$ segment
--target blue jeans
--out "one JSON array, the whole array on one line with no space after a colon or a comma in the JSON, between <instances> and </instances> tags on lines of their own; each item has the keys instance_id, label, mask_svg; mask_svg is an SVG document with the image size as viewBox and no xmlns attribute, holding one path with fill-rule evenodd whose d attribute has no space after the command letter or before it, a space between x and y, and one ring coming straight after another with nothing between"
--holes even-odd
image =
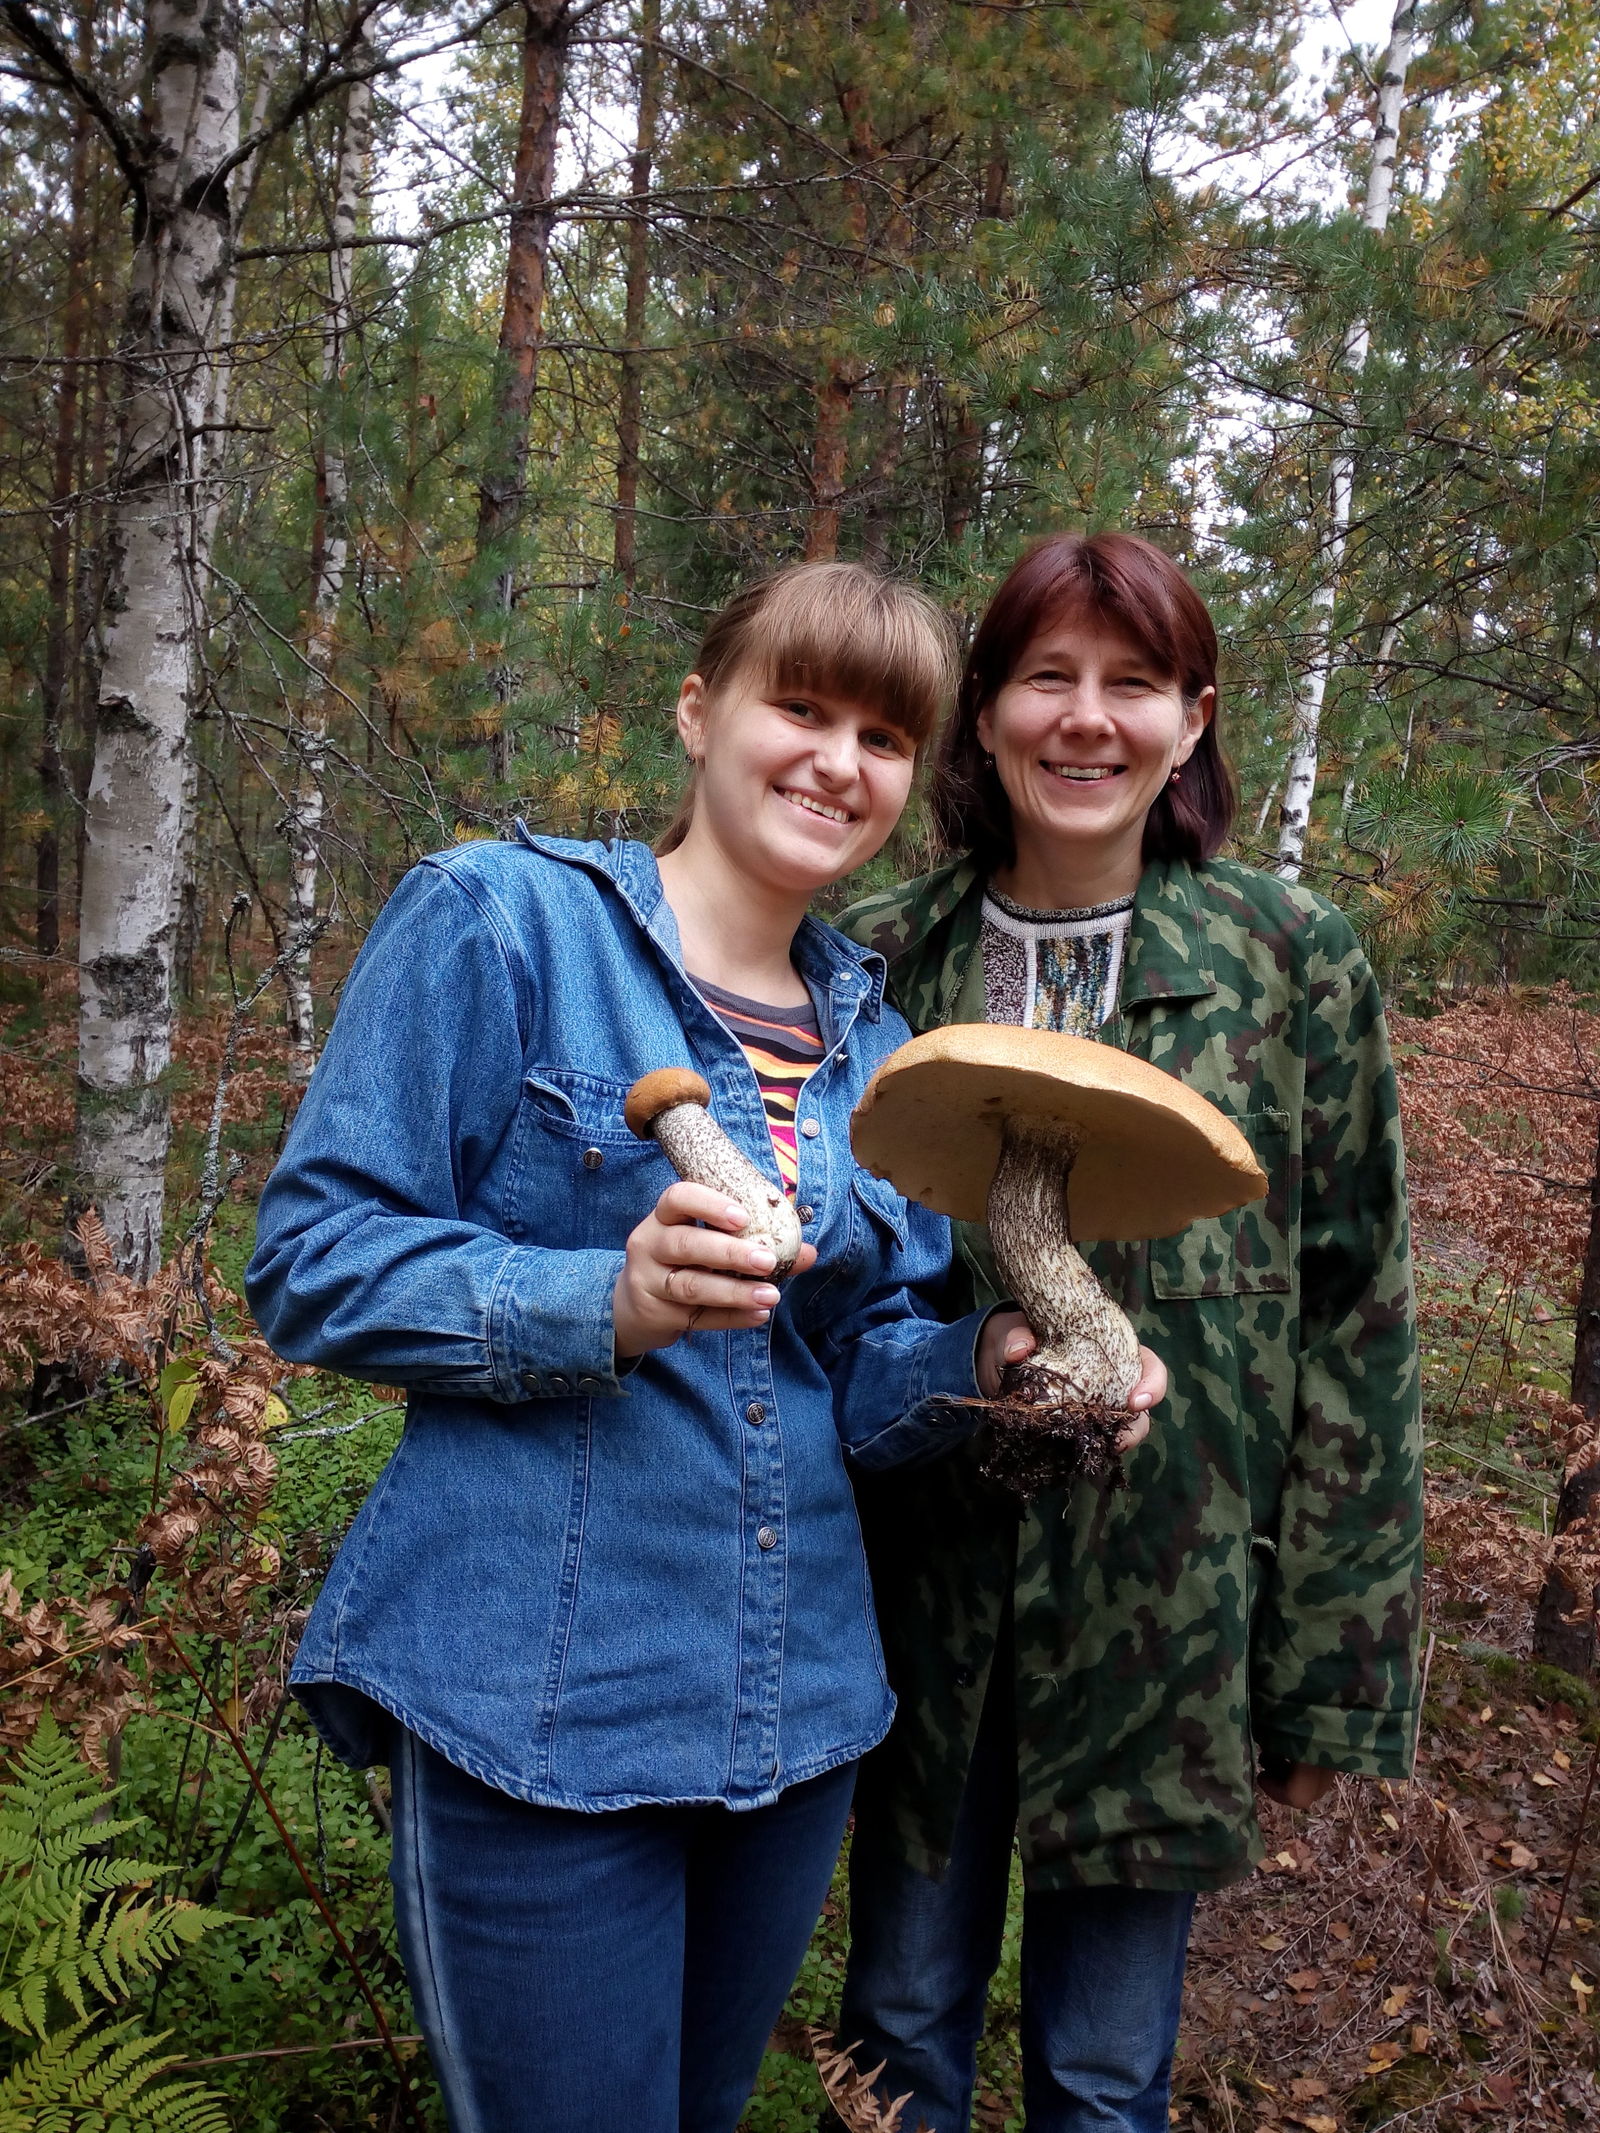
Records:
<instances>
[{"instance_id":1,"label":"blue jeans","mask_svg":"<svg viewBox=\"0 0 1600 2133\"><path fill-rule=\"evenodd\" d=\"M988 1986L1001 1952L1017 1807L1015 1731L1007 1657L998 1655L943 1880L936 1881L905 1864L883 1819L866 1799L858 1807L851 1852L851 1946L838 2033L863 2069L885 2062L878 2089L890 2098L911 2092L903 2123L923 2121L940 2133L968 2133ZM1021 1972L1024 2103L1028 2133L1167 2133L1171 2063L1177 2034L1193 1895L1110 1887L1024 1892Z\"/></svg>"},{"instance_id":2,"label":"blue jeans","mask_svg":"<svg viewBox=\"0 0 1600 2133\"><path fill-rule=\"evenodd\" d=\"M406 1972L454 2133L733 2133L824 1900L850 1805L853 1764L784 1791L772 1807L735 1814L723 1806L638 1808L593 1814L527 1805L482 1784L397 1727L392 1752L395 1910Z\"/></svg>"}]
</instances>

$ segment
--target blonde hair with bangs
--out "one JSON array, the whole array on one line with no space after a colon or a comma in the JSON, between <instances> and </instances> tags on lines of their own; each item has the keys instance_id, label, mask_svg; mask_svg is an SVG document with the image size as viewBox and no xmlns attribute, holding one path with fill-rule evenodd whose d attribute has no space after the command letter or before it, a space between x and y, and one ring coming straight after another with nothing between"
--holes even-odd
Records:
<instances>
[{"instance_id":1,"label":"blonde hair with bangs","mask_svg":"<svg viewBox=\"0 0 1600 2133\"><path fill-rule=\"evenodd\" d=\"M740 672L754 677L771 694L822 692L874 710L921 749L937 727L954 691L957 662L952 628L937 605L919 590L856 562L794 564L741 590L713 620L704 634L693 669L713 697ZM654 847L663 856L681 844L693 814L695 787L692 775L671 822Z\"/></svg>"}]
</instances>

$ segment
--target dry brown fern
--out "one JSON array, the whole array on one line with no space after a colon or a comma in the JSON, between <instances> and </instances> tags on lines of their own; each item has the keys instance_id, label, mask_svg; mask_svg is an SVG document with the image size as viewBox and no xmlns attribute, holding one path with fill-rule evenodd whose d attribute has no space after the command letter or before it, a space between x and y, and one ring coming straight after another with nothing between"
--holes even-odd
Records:
<instances>
[{"instance_id":1,"label":"dry brown fern","mask_svg":"<svg viewBox=\"0 0 1600 2133\"><path fill-rule=\"evenodd\" d=\"M170 1640L199 1635L237 1646L271 1634L271 1610L261 1600L279 1577L279 1553L254 1531L272 1495L277 1463L269 1441L274 1385L286 1369L256 1335L207 1342L208 1319L236 1303L212 1276L182 1253L143 1287L114 1272L104 1229L91 1214L78 1227L86 1279L27 1243L0 1264L0 1368L23 1380L42 1365L64 1365L91 1387L115 1367L149 1404L156 1501L129 1541L127 1582L85 1596L54 1593L25 1602L8 1574L0 1574L0 1753L29 1739L46 1707L76 1735L91 1760L103 1768L107 1743L149 1698L149 1676L179 1664ZM278 1693L271 1669L250 1669L265 1702ZM130 1664L142 1647L144 1679Z\"/></svg>"},{"instance_id":2,"label":"dry brown fern","mask_svg":"<svg viewBox=\"0 0 1600 2133\"><path fill-rule=\"evenodd\" d=\"M905 2133L903 2113L912 2091L886 2104L879 2098L875 2086L886 2062L867 2072L859 2072L851 2055L860 2045L840 2047L832 2033L816 2025L807 2025L806 2033L821 2083L836 2115L849 2133ZM915 2133L935 2133L924 2120L919 2120Z\"/></svg>"}]
</instances>

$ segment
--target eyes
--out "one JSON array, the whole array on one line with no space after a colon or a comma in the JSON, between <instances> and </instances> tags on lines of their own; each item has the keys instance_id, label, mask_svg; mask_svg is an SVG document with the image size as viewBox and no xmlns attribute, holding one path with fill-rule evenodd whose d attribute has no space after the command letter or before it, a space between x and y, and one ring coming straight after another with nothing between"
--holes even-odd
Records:
<instances>
[{"instance_id":1,"label":"eyes","mask_svg":"<svg viewBox=\"0 0 1600 2133\"><path fill-rule=\"evenodd\" d=\"M914 745L907 735L892 727L863 727L858 735L861 746L874 754L890 758L912 757L915 752ZM801 698L776 699L778 708L797 722L823 731L830 722L830 715L817 701Z\"/></svg>"},{"instance_id":2,"label":"eyes","mask_svg":"<svg viewBox=\"0 0 1600 2133\"><path fill-rule=\"evenodd\" d=\"M1128 697L1166 693L1169 685L1148 672L1133 670L1123 673L1114 673L1104 678L1103 684L1107 689ZM1029 671L1019 677L1025 685L1047 692L1059 692L1072 686L1077 678L1073 673L1053 665L1045 665Z\"/></svg>"}]
</instances>

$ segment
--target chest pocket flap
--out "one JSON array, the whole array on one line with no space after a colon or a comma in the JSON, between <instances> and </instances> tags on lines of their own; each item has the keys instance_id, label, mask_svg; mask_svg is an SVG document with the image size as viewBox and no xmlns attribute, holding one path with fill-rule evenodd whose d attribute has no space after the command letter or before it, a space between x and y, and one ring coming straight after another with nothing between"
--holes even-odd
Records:
<instances>
[{"instance_id":1,"label":"chest pocket flap","mask_svg":"<svg viewBox=\"0 0 1600 2133\"><path fill-rule=\"evenodd\" d=\"M1290 1290L1296 1191L1289 1144L1290 1115L1283 1110L1230 1114L1233 1123L1245 1134L1268 1181L1266 1196L1226 1215L1196 1222L1172 1237L1152 1240L1149 1246L1150 1291L1157 1300L1212 1297L1246 1293L1284 1293Z\"/></svg>"}]
</instances>

